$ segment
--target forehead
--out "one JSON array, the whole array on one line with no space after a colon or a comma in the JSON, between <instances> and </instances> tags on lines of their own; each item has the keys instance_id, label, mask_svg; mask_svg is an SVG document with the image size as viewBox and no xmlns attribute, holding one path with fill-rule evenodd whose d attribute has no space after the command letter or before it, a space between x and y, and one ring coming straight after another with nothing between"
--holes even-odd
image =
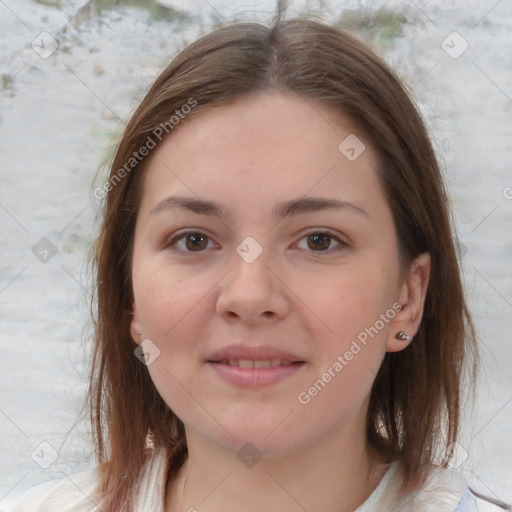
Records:
<instances>
[{"instance_id":1,"label":"forehead","mask_svg":"<svg viewBox=\"0 0 512 512\"><path fill-rule=\"evenodd\" d=\"M181 125L157 148L148 168L144 186L143 207L147 209L170 193L181 192L201 198L225 199L226 203L256 209L274 198L281 201L287 198L309 195L333 195L333 191L356 202L365 197L370 200L382 195L376 172L378 158L365 137L349 119L344 117L331 107L317 101L294 94L265 93L255 97L244 97L203 111Z\"/></svg>"},{"instance_id":2,"label":"forehead","mask_svg":"<svg viewBox=\"0 0 512 512\"><path fill-rule=\"evenodd\" d=\"M266 145L267 152L278 149L283 156L289 152L323 150L336 155L339 150L340 138L358 132L359 139L364 138L351 120L344 116L333 107L317 100L291 92L282 92L266 91L256 95L246 96L209 108L183 124L164 144L178 145L185 151L192 153L202 150L212 152L237 149L263 158L266 153L260 153L262 143ZM307 147L302 146L302 142L307 142Z\"/></svg>"}]
</instances>

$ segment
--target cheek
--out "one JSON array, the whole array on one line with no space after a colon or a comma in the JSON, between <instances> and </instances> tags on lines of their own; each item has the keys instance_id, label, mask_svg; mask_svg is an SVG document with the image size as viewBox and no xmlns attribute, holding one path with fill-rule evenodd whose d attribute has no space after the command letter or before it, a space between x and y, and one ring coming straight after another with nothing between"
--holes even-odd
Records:
<instances>
[{"instance_id":1,"label":"cheek","mask_svg":"<svg viewBox=\"0 0 512 512\"><path fill-rule=\"evenodd\" d=\"M133 275L133 284L138 315L145 338L149 338L159 350L159 357L148 369L154 383L162 396L171 408L181 411L180 403L190 401L190 396L182 395L184 388L189 389L193 387L197 372L204 356L204 347L203 341L209 323L214 315L214 305L211 299L211 294L218 276L204 273L197 270L189 271L179 270L156 258L152 261L148 259Z\"/></svg>"},{"instance_id":2,"label":"cheek","mask_svg":"<svg viewBox=\"0 0 512 512\"><path fill-rule=\"evenodd\" d=\"M344 339L355 336L365 328L375 323L392 305L396 287L397 273L395 269L388 266L362 261L358 264L345 268L336 270L330 278L322 279L316 286L309 288L308 295L318 315L329 329L332 335Z\"/></svg>"},{"instance_id":3,"label":"cheek","mask_svg":"<svg viewBox=\"0 0 512 512\"><path fill-rule=\"evenodd\" d=\"M208 300L208 293L211 289L214 281L210 282L206 276L198 272L179 275L176 271L163 264L145 265L144 270L134 274L134 290L139 317L145 338L149 338L158 348L160 354L148 367L149 374L158 392L170 408L185 422L200 418L209 425L209 420L200 406L192 397L199 396L195 386L201 347L197 342L205 328L206 323L212 314L211 305Z\"/></svg>"},{"instance_id":4,"label":"cheek","mask_svg":"<svg viewBox=\"0 0 512 512\"><path fill-rule=\"evenodd\" d=\"M185 330L196 325L195 332L197 332L198 322L201 317L201 312L204 308L208 292L211 288L212 284L205 275L198 272L191 272L186 275L165 263L157 260L153 262L147 259L138 272L134 272L133 282L136 305L140 321L146 335L161 341L176 339L182 339Z\"/></svg>"},{"instance_id":5,"label":"cheek","mask_svg":"<svg viewBox=\"0 0 512 512\"><path fill-rule=\"evenodd\" d=\"M321 356L315 363L316 370L297 396L299 410L312 417L329 418L335 423L347 421L351 418L355 418L365 405L373 383L383 359L391 321L395 313L392 307L393 295L390 291L391 272L385 273L377 267L371 272L364 264L359 272L358 267L351 268L350 272L337 272L336 277L324 281L324 285L309 289L311 303L317 306L314 310L318 317L309 314L310 322L308 328L316 342L316 353Z\"/></svg>"},{"instance_id":6,"label":"cheek","mask_svg":"<svg viewBox=\"0 0 512 512\"><path fill-rule=\"evenodd\" d=\"M334 383L328 387L335 393L335 388L339 391L356 390L351 396L356 402L369 391L384 356L392 320L396 314L393 305L398 272L396 264L392 267L376 261L368 262L363 257L359 263L343 269L336 269L331 279L322 279L316 287L309 288L309 303L316 315L308 314L309 322L308 329L317 343L316 352L321 356L318 365L321 372L326 372L330 369L331 374L327 374L323 380ZM325 400L331 393L324 393ZM350 396L343 399L351 401ZM336 400L335 395L329 398ZM337 376L331 379L333 373Z\"/></svg>"}]
</instances>

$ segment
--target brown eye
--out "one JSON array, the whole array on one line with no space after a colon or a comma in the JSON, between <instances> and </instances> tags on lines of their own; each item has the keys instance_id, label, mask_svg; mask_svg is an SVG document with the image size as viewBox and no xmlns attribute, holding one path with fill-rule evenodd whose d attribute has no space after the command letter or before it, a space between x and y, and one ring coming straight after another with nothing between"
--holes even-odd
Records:
<instances>
[{"instance_id":1,"label":"brown eye","mask_svg":"<svg viewBox=\"0 0 512 512\"><path fill-rule=\"evenodd\" d=\"M336 236L325 232L314 232L307 235L302 238L307 240L307 247L310 251L319 252L332 252L341 249L348 245ZM331 246L334 240L338 246L332 249Z\"/></svg>"},{"instance_id":2,"label":"brown eye","mask_svg":"<svg viewBox=\"0 0 512 512\"><path fill-rule=\"evenodd\" d=\"M207 247L208 236L200 232L194 232L190 231L190 232L183 233L171 239L165 246L165 247L177 252L185 253L196 252L200 252Z\"/></svg>"},{"instance_id":3,"label":"brown eye","mask_svg":"<svg viewBox=\"0 0 512 512\"><path fill-rule=\"evenodd\" d=\"M185 235L185 240L186 240L185 244L187 248L193 251L202 249L206 247L205 241L209 238L198 233L191 234Z\"/></svg>"},{"instance_id":4,"label":"brown eye","mask_svg":"<svg viewBox=\"0 0 512 512\"><path fill-rule=\"evenodd\" d=\"M332 237L323 233L308 236L308 246L314 250L321 249L328 249L330 245L331 239Z\"/></svg>"}]
</instances>

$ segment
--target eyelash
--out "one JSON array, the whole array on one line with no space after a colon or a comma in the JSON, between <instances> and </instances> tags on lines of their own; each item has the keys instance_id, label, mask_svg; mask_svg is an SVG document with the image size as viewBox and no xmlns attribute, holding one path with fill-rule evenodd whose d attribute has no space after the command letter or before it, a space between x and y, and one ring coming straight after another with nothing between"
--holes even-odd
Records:
<instances>
[{"instance_id":1,"label":"eyelash","mask_svg":"<svg viewBox=\"0 0 512 512\"><path fill-rule=\"evenodd\" d=\"M198 231L186 231L173 237L164 243L164 249L183 254L188 256L197 253L201 253L206 250L193 251L178 249L175 246L177 242L185 238L189 235L198 235L206 237L208 240L212 240L209 236L202 232ZM345 242L335 235L325 230L320 230L316 231L312 231L304 235L300 240L316 235L325 235L339 244L339 246L333 249L314 251L312 250L306 251L315 254L320 253L325 253L329 254L340 250L348 246L349 244Z\"/></svg>"}]
</instances>

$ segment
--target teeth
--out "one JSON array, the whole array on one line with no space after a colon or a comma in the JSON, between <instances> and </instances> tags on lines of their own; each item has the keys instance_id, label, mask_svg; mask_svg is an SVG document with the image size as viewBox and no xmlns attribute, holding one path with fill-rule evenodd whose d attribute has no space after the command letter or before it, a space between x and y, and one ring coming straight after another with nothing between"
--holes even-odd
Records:
<instances>
[{"instance_id":1,"label":"teeth","mask_svg":"<svg viewBox=\"0 0 512 512\"><path fill-rule=\"evenodd\" d=\"M254 368L266 368L270 367L271 361L269 360L262 360L260 361L254 361Z\"/></svg>"},{"instance_id":2,"label":"teeth","mask_svg":"<svg viewBox=\"0 0 512 512\"><path fill-rule=\"evenodd\" d=\"M274 359L268 360L257 360L235 359L226 359L219 361L220 363L242 368L267 368L281 366L288 366L292 365L292 362L287 360Z\"/></svg>"}]
</instances>

